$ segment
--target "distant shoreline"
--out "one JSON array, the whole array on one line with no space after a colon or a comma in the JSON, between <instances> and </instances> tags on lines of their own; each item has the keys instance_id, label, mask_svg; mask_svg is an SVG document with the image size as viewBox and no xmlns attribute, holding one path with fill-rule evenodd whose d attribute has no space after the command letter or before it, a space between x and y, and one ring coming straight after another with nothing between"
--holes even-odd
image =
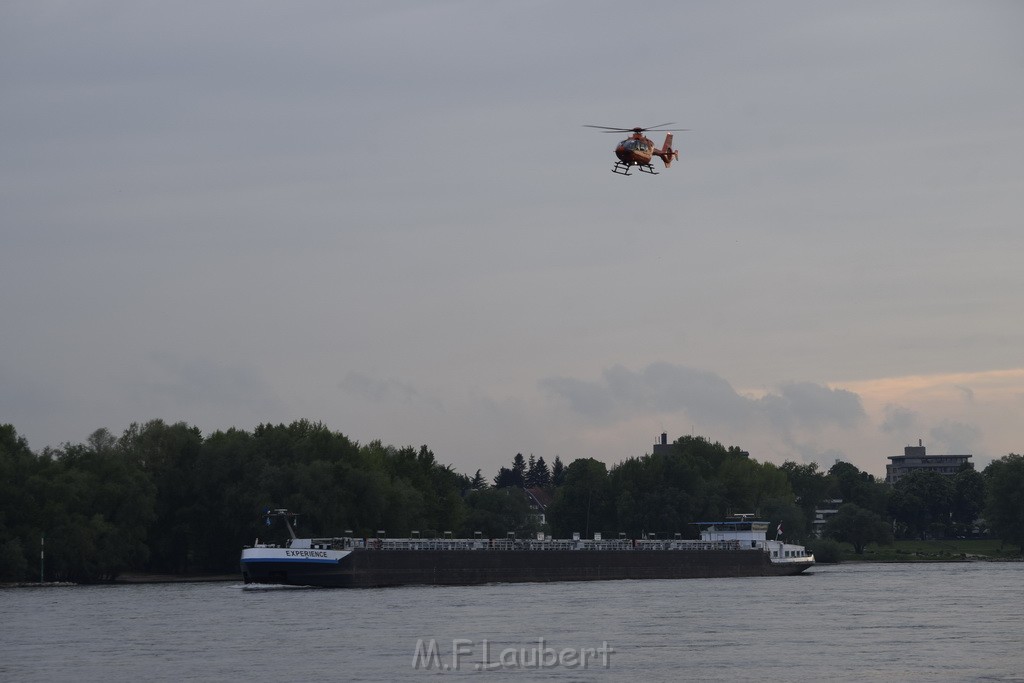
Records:
<instances>
[{"instance_id":1,"label":"distant shoreline","mask_svg":"<svg viewBox=\"0 0 1024 683\"><path fill-rule=\"evenodd\" d=\"M213 574L183 575L147 573L125 573L120 575L111 584L142 584L165 583L184 583L241 581L241 574Z\"/></svg>"},{"instance_id":2,"label":"distant shoreline","mask_svg":"<svg viewBox=\"0 0 1024 683\"><path fill-rule=\"evenodd\" d=\"M0 589L14 588L67 587L77 586L81 584L70 582L30 582L25 581L19 582L0 583Z\"/></svg>"},{"instance_id":3,"label":"distant shoreline","mask_svg":"<svg viewBox=\"0 0 1024 683\"><path fill-rule=\"evenodd\" d=\"M973 562L1002 563L1023 562L1024 558L979 556L957 557L931 557L925 556L915 557L893 558L880 557L876 558L844 557L837 563L817 562L816 566L832 564L905 564L938 563L964 563Z\"/></svg>"},{"instance_id":4,"label":"distant shoreline","mask_svg":"<svg viewBox=\"0 0 1024 683\"><path fill-rule=\"evenodd\" d=\"M45 582L28 581L0 583L0 589L9 588L42 588L82 586L150 584L174 583L242 582L240 574L214 574L182 575L132 572L123 574L113 581L101 581L88 583L60 582L49 581Z\"/></svg>"}]
</instances>

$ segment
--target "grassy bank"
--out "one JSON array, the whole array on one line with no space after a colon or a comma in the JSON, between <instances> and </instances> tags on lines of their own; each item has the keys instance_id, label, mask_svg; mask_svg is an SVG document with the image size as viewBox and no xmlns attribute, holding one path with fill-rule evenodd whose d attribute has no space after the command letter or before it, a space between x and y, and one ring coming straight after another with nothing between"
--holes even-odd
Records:
<instances>
[{"instance_id":1,"label":"grassy bank","mask_svg":"<svg viewBox=\"0 0 1024 683\"><path fill-rule=\"evenodd\" d=\"M913 541L909 540L897 541L888 546L869 545L862 555L855 555L851 544L840 544L843 550L842 561L905 562L930 561L1001 560L1021 560L1021 549L996 539L982 539L978 540L958 539L959 540Z\"/></svg>"}]
</instances>

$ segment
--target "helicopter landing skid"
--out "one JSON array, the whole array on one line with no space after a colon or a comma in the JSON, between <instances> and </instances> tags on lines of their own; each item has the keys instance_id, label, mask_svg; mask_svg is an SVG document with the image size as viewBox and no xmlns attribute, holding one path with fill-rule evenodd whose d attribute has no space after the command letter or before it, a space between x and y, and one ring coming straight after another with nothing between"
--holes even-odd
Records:
<instances>
[{"instance_id":1,"label":"helicopter landing skid","mask_svg":"<svg viewBox=\"0 0 1024 683\"><path fill-rule=\"evenodd\" d=\"M627 176L631 175L630 170L631 167L635 166L642 172L654 175L660 174L655 170L652 164L628 164L620 161L615 164L611 172Z\"/></svg>"}]
</instances>

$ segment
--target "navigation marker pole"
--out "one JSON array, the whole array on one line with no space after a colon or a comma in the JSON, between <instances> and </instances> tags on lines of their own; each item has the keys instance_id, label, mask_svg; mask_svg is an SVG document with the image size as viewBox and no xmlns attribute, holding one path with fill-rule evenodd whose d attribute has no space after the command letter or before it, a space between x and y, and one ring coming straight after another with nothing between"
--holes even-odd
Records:
<instances>
[{"instance_id":1,"label":"navigation marker pole","mask_svg":"<svg viewBox=\"0 0 1024 683\"><path fill-rule=\"evenodd\" d=\"M44 583L44 568L45 546L45 536L41 534L40 559L40 577L39 581L41 584Z\"/></svg>"}]
</instances>

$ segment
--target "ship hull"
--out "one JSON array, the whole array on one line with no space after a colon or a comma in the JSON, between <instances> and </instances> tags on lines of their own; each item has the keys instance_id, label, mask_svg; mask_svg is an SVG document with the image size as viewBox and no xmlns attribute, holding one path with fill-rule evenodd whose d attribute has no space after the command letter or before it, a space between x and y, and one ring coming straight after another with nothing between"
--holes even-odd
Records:
<instances>
[{"instance_id":1,"label":"ship hull","mask_svg":"<svg viewBox=\"0 0 1024 683\"><path fill-rule=\"evenodd\" d=\"M277 559L264 553L259 558L242 556L241 566L244 582L333 587L375 587L409 585L474 585L486 583L743 577L793 575L808 569L814 562L772 562L767 553L748 550L671 550L649 551L581 550L389 550L353 549L332 562Z\"/></svg>"}]
</instances>

